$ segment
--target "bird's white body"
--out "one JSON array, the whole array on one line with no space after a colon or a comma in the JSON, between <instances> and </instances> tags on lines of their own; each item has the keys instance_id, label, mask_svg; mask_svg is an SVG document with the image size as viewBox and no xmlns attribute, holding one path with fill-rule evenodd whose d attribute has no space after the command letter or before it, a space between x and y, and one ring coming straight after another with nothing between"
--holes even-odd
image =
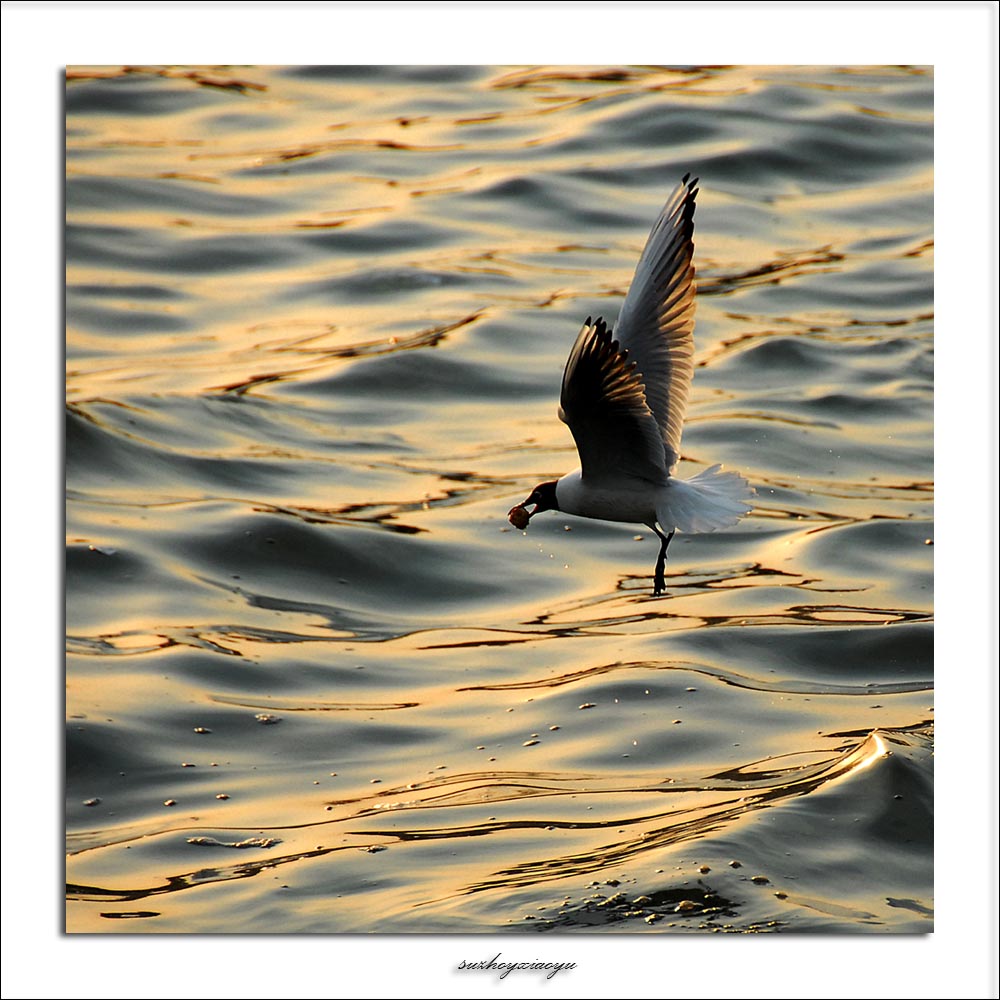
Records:
<instances>
[{"instance_id":1,"label":"bird's white body","mask_svg":"<svg viewBox=\"0 0 1000 1000\"><path fill-rule=\"evenodd\" d=\"M540 510L553 509L587 518L648 525L661 539L653 594L662 594L665 552L674 532L706 532L733 525L750 512L751 487L741 475L713 466L684 481L671 476L680 456L681 433L692 375L695 296L692 237L697 182L685 177L668 199L647 240L613 334L601 318L586 321L570 353L563 376L559 416L571 428L582 466L555 481L539 484L527 500L511 509L510 521L521 528Z\"/></svg>"},{"instance_id":2,"label":"bird's white body","mask_svg":"<svg viewBox=\"0 0 1000 1000\"><path fill-rule=\"evenodd\" d=\"M641 479L627 480L611 485L592 484L583 479L582 470L578 468L560 478L556 483L556 496L560 512L604 520L641 524L649 524L656 520L657 500L666 489L666 485L658 487Z\"/></svg>"},{"instance_id":3,"label":"bird's white body","mask_svg":"<svg viewBox=\"0 0 1000 1000\"><path fill-rule=\"evenodd\" d=\"M746 498L749 490L745 479L734 472L724 472L718 464L687 480L668 477L659 485L640 479L623 479L611 484L591 483L584 479L581 468L562 476L556 483L555 490L559 512L604 520L657 526L663 531L704 532L734 525L747 513Z\"/></svg>"}]
</instances>

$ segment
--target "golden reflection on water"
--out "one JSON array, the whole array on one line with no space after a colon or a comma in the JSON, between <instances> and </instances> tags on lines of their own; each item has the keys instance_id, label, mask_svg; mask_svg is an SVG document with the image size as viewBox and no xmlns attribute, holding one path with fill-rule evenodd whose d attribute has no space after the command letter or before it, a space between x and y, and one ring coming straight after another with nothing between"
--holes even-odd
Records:
<instances>
[{"instance_id":1,"label":"golden reflection on water","mask_svg":"<svg viewBox=\"0 0 1000 1000\"><path fill-rule=\"evenodd\" d=\"M266 859L240 860L173 875L161 883L147 886L117 885L113 876L100 888L82 883L69 885L70 901L134 904L211 883L250 878L310 859L324 858L335 865L343 852L376 851L396 845L499 836L516 841L534 830L558 835L559 850L546 860L527 860L499 871L490 871L489 852L479 852L486 860L450 870L447 898L508 887L540 886L548 881L594 874L676 843L691 841L740 816L848 778L878 763L889 750L881 734L877 730L826 758L816 752L752 762L689 785L679 780L642 789L616 779L587 776L572 778L557 774L487 772L449 777L378 792L363 799L333 801L329 807L335 814L325 822L268 830L267 842L273 842ZM444 809L471 810L478 815L505 802L530 802L547 810L541 817L512 820L478 819L441 826L413 825L427 809L445 819ZM573 799L570 815L578 815L581 801L598 803L610 796L591 822L560 818L559 797ZM201 838L215 853L242 846L242 841ZM348 841L336 846L300 846L333 837ZM599 847L593 847L593 832L616 835ZM226 830L229 837L241 833L230 825ZM659 912L653 906L640 915ZM656 801L668 795L665 807ZM345 824L359 829L343 831Z\"/></svg>"},{"instance_id":2,"label":"golden reflection on water","mask_svg":"<svg viewBox=\"0 0 1000 1000\"><path fill-rule=\"evenodd\" d=\"M934 182L929 164L880 168L850 184L812 176L811 145L824 149L823 116L876 128L921 125L920 113L882 113L879 101L915 74L785 68L516 68L436 88L405 80L313 80L255 67L234 70L121 70L121 81L164 87L173 100L208 94L216 102L129 116L95 107L69 118L67 308L69 649L68 918L73 931L219 929L221 912L260 930L273 910L316 929L420 928L418 912L488 930L534 886L570 894L577 926L594 926L578 880L675 861L730 836L752 842L757 819L809 795L818 813L845 786L871 809L863 781L891 772L886 747L915 745L929 732L931 472L925 457L929 415L929 227L910 221ZM616 315L653 209L681 158L705 165L697 238L699 305L695 376L681 474L717 460L747 470L759 492L754 517L730 534L678 539L671 550L665 599L650 598L654 540L644 528L587 525L556 514L513 533L502 516L512 496L577 464L571 437L554 415L562 364L582 317L597 309ZM649 901L615 913L653 926L690 898L651 869ZM697 907L740 914L749 872L714 872ZM818 888L799 905L864 924L885 918L821 897ZM770 106L773 87L822 103L800 118ZM73 87L110 72L77 71ZM295 906L271 895L287 885Z\"/></svg>"}]
</instances>

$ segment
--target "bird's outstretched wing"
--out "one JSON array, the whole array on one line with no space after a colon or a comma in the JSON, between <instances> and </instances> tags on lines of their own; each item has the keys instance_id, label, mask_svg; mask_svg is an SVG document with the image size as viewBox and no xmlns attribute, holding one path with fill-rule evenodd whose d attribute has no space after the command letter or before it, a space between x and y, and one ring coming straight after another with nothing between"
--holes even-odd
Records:
<instances>
[{"instance_id":1,"label":"bird's outstretched wing","mask_svg":"<svg viewBox=\"0 0 1000 1000\"><path fill-rule=\"evenodd\" d=\"M624 476L659 484L667 479L667 471L661 434L647 402L643 384L634 362L612 337L606 323L600 318L593 322L588 318L571 350L563 376L559 416L570 428L577 446L584 478L596 485L602 481L617 482Z\"/></svg>"},{"instance_id":2,"label":"bird's outstretched wing","mask_svg":"<svg viewBox=\"0 0 1000 1000\"><path fill-rule=\"evenodd\" d=\"M693 337L695 306L695 292L693 258L693 220L698 181L686 176L672 193L651 231L620 313L615 335L622 350L627 351L645 388L645 400L662 434L667 470L672 469L679 457L683 421L693 370Z\"/></svg>"}]
</instances>

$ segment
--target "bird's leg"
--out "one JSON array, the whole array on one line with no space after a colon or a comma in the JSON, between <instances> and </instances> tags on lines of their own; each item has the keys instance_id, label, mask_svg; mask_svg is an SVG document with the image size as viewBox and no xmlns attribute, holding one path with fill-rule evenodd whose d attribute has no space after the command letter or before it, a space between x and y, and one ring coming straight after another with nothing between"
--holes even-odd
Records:
<instances>
[{"instance_id":1,"label":"bird's leg","mask_svg":"<svg viewBox=\"0 0 1000 1000\"><path fill-rule=\"evenodd\" d=\"M665 591L664 570L667 550L668 546L674 535L674 530L671 530L668 535L663 535L657 526L653 525L653 530L660 539L661 543L656 564L654 580L654 597L662 595Z\"/></svg>"}]
</instances>

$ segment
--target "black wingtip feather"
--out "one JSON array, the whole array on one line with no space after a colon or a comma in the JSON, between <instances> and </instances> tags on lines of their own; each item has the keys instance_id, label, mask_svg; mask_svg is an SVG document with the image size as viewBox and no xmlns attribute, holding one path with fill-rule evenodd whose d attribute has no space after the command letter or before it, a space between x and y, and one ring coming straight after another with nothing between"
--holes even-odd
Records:
<instances>
[{"instance_id":1,"label":"black wingtip feather","mask_svg":"<svg viewBox=\"0 0 1000 1000\"><path fill-rule=\"evenodd\" d=\"M691 206L690 210L693 214L694 201L699 191L698 186L700 178L696 177L692 178L690 173L686 173L683 178L681 184L687 187L687 204Z\"/></svg>"}]
</instances>

